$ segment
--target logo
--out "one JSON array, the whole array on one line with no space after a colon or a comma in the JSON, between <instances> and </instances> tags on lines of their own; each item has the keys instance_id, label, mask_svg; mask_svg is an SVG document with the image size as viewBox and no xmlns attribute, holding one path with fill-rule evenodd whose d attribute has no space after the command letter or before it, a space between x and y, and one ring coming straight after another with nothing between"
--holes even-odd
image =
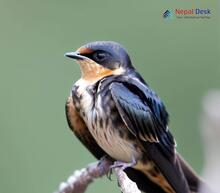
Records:
<instances>
[{"instance_id":1,"label":"logo","mask_svg":"<svg viewBox=\"0 0 220 193\"><path fill-rule=\"evenodd\" d=\"M207 19L211 18L212 14L212 10L207 8L206 9L196 8L186 9L176 8L172 10L168 9L163 13L163 18L169 18L173 17L177 19L194 19L192 18L199 19Z\"/></svg>"},{"instance_id":2,"label":"logo","mask_svg":"<svg viewBox=\"0 0 220 193\"><path fill-rule=\"evenodd\" d=\"M172 16L172 12L169 10L167 10L163 13L163 17L166 18L171 18Z\"/></svg>"}]
</instances>

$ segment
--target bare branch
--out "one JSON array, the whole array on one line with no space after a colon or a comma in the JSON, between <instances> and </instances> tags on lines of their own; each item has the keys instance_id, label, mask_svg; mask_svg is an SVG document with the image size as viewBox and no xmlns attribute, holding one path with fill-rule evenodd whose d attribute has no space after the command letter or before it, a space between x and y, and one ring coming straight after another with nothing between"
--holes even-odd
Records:
<instances>
[{"instance_id":1,"label":"bare branch","mask_svg":"<svg viewBox=\"0 0 220 193\"><path fill-rule=\"evenodd\" d=\"M138 188L136 184L137 183L135 183L129 179L125 172L119 168L115 168L114 170L116 174L117 178L121 191L121 192L126 193L141 193L141 192Z\"/></svg>"},{"instance_id":2,"label":"bare branch","mask_svg":"<svg viewBox=\"0 0 220 193\"><path fill-rule=\"evenodd\" d=\"M55 193L84 193L86 190L89 184L95 180L97 178L99 178L106 174L108 174L110 170L110 166L115 162L111 159L107 157L106 157L101 160L101 161L90 164L87 167L80 170L76 170L67 180L67 182L62 182L60 185L59 190ZM126 173L119 168L115 168L114 171L116 174L118 182L122 192L125 193L140 193L140 190L138 190L137 185L127 177Z\"/></svg>"}]
</instances>

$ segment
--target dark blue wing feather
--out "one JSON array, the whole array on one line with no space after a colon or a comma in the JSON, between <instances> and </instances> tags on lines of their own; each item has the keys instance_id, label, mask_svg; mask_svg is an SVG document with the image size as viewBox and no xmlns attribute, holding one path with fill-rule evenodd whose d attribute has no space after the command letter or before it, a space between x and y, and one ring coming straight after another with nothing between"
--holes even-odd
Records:
<instances>
[{"instance_id":1,"label":"dark blue wing feather","mask_svg":"<svg viewBox=\"0 0 220 193\"><path fill-rule=\"evenodd\" d=\"M169 131L167 126L168 122L168 115L163 104L157 95L151 90L146 86L141 89L133 83L121 83L115 82L117 83L112 83L110 87L112 96L115 102L121 116L130 131L136 136L143 141L158 143L159 147L166 156L172 158L174 157L175 147L175 142L173 137Z\"/></svg>"}]
</instances>

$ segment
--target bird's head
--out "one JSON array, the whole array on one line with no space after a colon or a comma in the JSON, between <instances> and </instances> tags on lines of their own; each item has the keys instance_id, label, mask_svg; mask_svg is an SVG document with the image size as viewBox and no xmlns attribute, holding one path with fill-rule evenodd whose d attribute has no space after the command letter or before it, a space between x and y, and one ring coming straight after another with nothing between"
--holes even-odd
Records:
<instances>
[{"instance_id":1,"label":"bird's head","mask_svg":"<svg viewBox=\"0 0 220 193\"><path fill-rule=\"evenodd\" d=\"M80 65L82 77L84 79L92 81L96 81L107 76L114 75L120 75L128 71L128 70L133 68L129 57L125 49L119 44L115 42L109 41L99 41L95 42L92 42L85 45L79 48L77 51L73 52L69 52L64 55L70 58L76 59L78 64Z\"/></svg>"}]
</instances>

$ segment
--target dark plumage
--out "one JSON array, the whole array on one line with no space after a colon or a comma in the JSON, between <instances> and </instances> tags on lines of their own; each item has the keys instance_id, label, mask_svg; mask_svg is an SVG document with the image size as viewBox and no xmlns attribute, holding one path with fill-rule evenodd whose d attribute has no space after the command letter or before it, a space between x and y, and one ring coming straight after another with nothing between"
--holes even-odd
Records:
<instances>
[{"instance_id":1,"label":"dark plumage","mask_svg":"<svg viewBox=\"0 0 220 193\"><path fill-rule=\"evenodd\" d=\"M66 105L66 113L69 126L82 143L87 147L94 156L98 159L107 154L116 160L129 164L134 160L136 161L132 166L125 169L125 171L131 179L135 181L140 189L149 193L183 193L198 192L198 186L201 181L179 156L175 149L175 141L168 128L168 114L164 105L160 98L150 88L132 65L130 58L124 48L117 43L106 41L88 43L74 52L67 53L66 56L76 59L81 68L82 76L74 85L70 96Z\"/></svg>"}]
</instances>

